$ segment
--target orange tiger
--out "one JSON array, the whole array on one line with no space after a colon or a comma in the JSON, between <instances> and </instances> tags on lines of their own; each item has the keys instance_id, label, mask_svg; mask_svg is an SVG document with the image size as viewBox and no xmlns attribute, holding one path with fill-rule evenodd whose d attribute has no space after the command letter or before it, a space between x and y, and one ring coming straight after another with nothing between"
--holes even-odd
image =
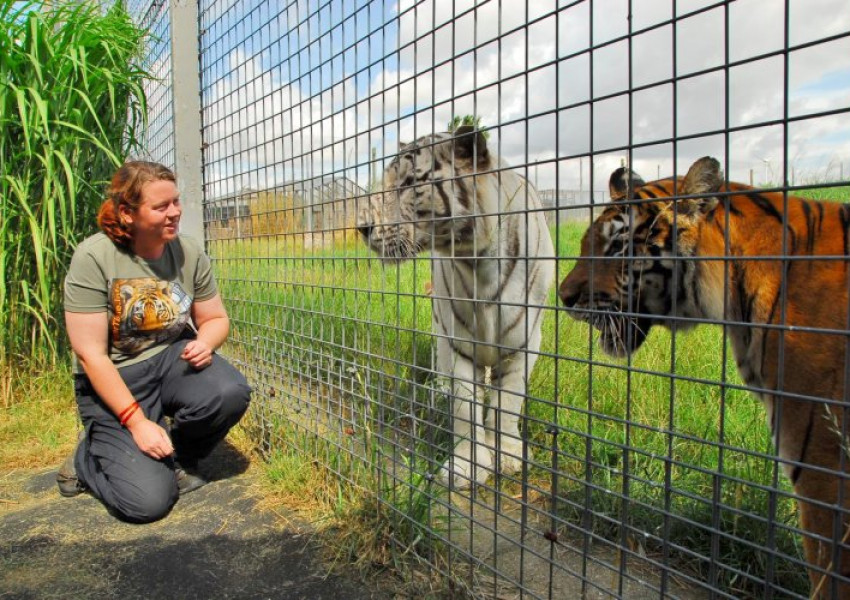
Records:
<instances>
[{"instance_id":1,"label":"orange tiger","mask_svg":"<svg viewBox=\"0 0 850 600\"><path fill-rule=\"evenodd\" d=\"M626 167L613 172L609 184L612 202L592 224L582 239L581 258L559 286L559 296L573 317L599 329L602 349L613 356L623 357L639 349L653 325L676 326L680 330L693 323L692 318L731 321L728 330L739 373L764 404L777 452L796 493L813 598L850 598L850 486L844 473L850 471L850 451L845 383L850 367L845 363L848 340L848 272L850 205L808 200L779 193L767 193L739 183L726 183L717 160L706 156L693 164L685 176L646 183Z\"/></svg>"}]
</instances>

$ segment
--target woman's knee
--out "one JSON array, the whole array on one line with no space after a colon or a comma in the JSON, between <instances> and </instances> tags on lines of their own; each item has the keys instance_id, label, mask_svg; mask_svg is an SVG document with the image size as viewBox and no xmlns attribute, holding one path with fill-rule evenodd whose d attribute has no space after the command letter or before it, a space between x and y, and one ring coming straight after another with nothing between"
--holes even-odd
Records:
<instances>
[{"instance_id":1,"label":"woman's knee","mask_svg":"<svg viewBox=\"0 0 850 600\"><path fill-rule=\"evenodd\" d=\"M169 476L165 477L149 478L142 481L129 481L114 490L114 501L110 507L115 516L126 521L136 523L148 523L156 521L168 515L178 499L178 492L174 473L169 470Z\"/></svg>"},{"instance_id":2,"label":"woman's knee","mask_svg":"<svg viewBox=\"0 0 850 600\"><path fill-rule=\"evenodd\" d=\"M222 403L222 407L230 413L240 416L245 412L251 399L251 387L243 375L237 371L238 376L222 381L220 389Z\"/></svg>"},{"instance_id":3,"label":"woman's knee","mask_svg":"<svg viewBox=\"0 0 850 600\"><path fill-rule=\"evenodd\" d=\"M228 414L233 422L238 421L247 409L250 402L251 389L247 381L243 380L230 381L223 385L221 389L221 397L222 401L221 405L222 411Z\"/></svg>"}]
</instances>

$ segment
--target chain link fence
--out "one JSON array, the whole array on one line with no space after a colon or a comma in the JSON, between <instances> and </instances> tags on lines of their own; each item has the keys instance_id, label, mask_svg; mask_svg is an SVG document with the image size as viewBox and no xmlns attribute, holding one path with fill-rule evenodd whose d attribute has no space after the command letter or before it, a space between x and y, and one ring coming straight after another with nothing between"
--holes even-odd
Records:
<instances>
[{"instance_id":1,"label":"chain link fence","mask_svg":"<svg viewBox=\"0 0 850 600\"><path fill-rule=\"evenodd\" d=\"M226 349L256 387L250 424L266 453L301 453L376 501L376 509L393 521L391 544L419 555L456 598L768 598L849 597L843 454L847 330L846 214L812 201L850 199L845 171L850 165L850 14L839 0L660 1L594 0L561 1L337 0L320 1L200 0L199 8L205 236L234 329ZM151 82L148 151L153 159L174 165L171 97L168 4L140 1L128 6L155 34L148 60L159 81ZM688 258L680 252L689 204L669 203L671 229L641 219L661 196L716 197L726 217L713 222L721 243ZM625 209L611 216L609 178L626 166L646 181L684 175L705 155L719 160L722 180L755 187L735 193L761 208L748 222L732 188L700 187L688 179L629 195L634 179L624 189ZM754 300L740 313L676 314L665 320L637 295L617 307L599 300L612 260L618 265L611 280L647 295L673 289L672 310L689 302L686 286L698 288L705 307L716 308L744 295ZM764 222L777 222L781 251L760 259L736 252L736 236L757 238ZM800 493L829 516L827 526L799 521ZM755 289L777 286L770 318L758 321ZM828 274L790 277L807 263L796 258L798 240ZM588 271L584 304L560 283L583 268ZM731 347L764 338L760 363ZM832 436L840 442L819 452L809 456L809 442ZM820 238L845 240L844 250L819 251ZM608 223L584 244L580 240L595 218ZM824 561L804 552L803 538L820 548ZM828 394L817 382L824 377L838 382ZM800 475L820 481L801 493ZM797 345L800 325L808 337L802 352ZM627 359L608 356L640 345ZM831 326L816 317L837 310ZM775 439L765 421L782 423ZM756 381L753 370L779 376Z\"/></svg>"}]
</instances>

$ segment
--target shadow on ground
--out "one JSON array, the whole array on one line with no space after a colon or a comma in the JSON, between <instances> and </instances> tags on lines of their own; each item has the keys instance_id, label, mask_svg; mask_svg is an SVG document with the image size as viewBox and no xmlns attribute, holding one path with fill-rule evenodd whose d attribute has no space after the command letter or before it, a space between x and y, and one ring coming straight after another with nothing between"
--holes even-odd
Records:
<instances>
[{"instance_id":1,"label":"shadow on ground","mask_svg":"<svg viewBox=\"0 0 850 600\"><path fill-rule=\"evenodd\" d=\"M82 598L86 599L115 598L135 600L154 598L183 599L232 599L276 598L298 600L383 600L391 597L388 593L365 586L348 577L328 574L311 540L309 527L290 515L260 509L257 505L256 476L247 459L226 442L200 466L212 483L180 499L171 514L162 521L147 525L125 524L111 517L97 500L88 495L65 499L55 491L55 470L0 474L0 599Z\"/></svg>"}]
</instances>

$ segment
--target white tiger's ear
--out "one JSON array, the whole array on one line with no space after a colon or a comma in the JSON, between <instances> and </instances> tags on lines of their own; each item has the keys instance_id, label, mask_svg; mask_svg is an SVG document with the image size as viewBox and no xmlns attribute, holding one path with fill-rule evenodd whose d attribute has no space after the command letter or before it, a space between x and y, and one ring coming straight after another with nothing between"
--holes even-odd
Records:
<instances>
[{"instance_id":1,"label":"white tiger's ear","mask_svg":"<svg viewBox=\"0 0 850 600\"><path fill-rule=\"evenodd\" d=\"M471 126L461 126L454 131L454 149L455 155L461 158L472 158L476 156L480 162L487 158L488 154L486 139L483 133Z\"/></svg>"},{"instance_id":2,"label":"white tiger's ear","mask_svg":"<svg viewBox=\"0 0 850 600\"><path fill-rule=\"evenodd\" d=\"M683 181L683 192L687 195L713 194L719 191L724 183L724 179L719 162L715 158L706 156L696 161L690 168ZM707 196L708 197L686 199L682 203L683 213L691 215L697 212L707 213L717 205L718 201L717 197Z\"/></svg>"},{"instance_id":3,"label":"white tiger's ear","mask_svg":"<svg viewBox=\"0 0 850 600\"><path fill-rule=\"evenodd\" d=\"M644 180L636 173L627 167L620 167L613 172L609 179L609 193L612 201L618 201L630 198L633 190L644 185Z\"/></svg>"}]
</instances>

